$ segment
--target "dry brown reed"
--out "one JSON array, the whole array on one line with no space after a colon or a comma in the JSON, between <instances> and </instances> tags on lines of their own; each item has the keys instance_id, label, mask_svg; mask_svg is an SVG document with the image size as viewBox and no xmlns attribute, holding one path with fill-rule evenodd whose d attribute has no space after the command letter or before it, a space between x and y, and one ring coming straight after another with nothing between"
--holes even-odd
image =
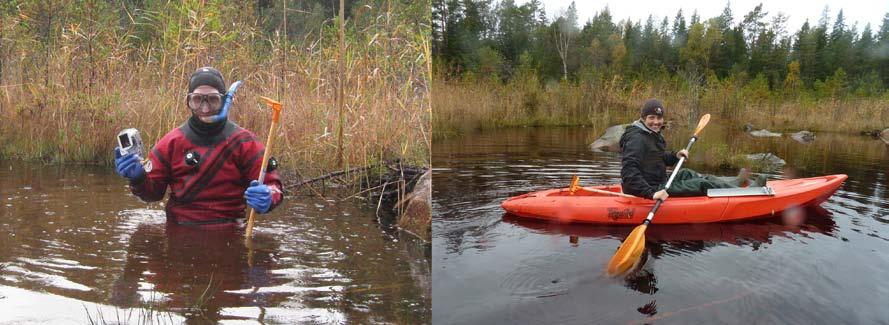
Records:
<instances>
[{"instance_id":1,"label":"dry brown reed","mask_svg":"<svg viewBox=\"0 0 889 325\"><path fill-rule=\"evenodd\" d=\"M602 131L612 125L629 122L636 118L642 102L651 97L660 98L668 108L668 122L680 127L687 127L696 123L699 114L712 113L726 124L743 125L750 122L759 128L767 128L781 131L802 130L856 133L889 127L889 97L811 99L804 97L782 99L778 96L756 98L748 95L742 87L723 84L716 86L702 86L696 91L678 80L629 81L619 76L603 79L562 82L542 85L533 77L525 79L517 78L505 83L495 79L478 79L470 74L460 79L436 78L433 117L434 137L440 138L475 130L519 126L590 126L596 131Z\"/></svg>"},{"instance_id":2,"label":"dry brown reed","mask_svg":"<svg viewBox=\"0 0 889 325\"><path fill-rule=\"evenodd\" d=\"M229 117L264 140L272 113L263 108L257 96L272 96L283 103L282 124L276 142L276 155L286 168L296 169L305 177L322 174L336 168L336 130L339 124L335 102L338 50L333 16L328 18L319 33L309 34L300 40L287 39L285 35L264 35L248 4L232 4L218 8L196 0L188 0L171 9L140 13L152 26L153 38L139 41L139 23L129 11L130 29L120 30L115 20L103 21L83 15L47 24L47 41L38 37L39 33L20 26L43 24L36 9L20 8L3 16L0 38L4 47L0 51L0 117L4 121L0 126L0 157L63 162L111 163L116 132L132 126L140 130L147 145L157 142L165 133L186 121L190 113L184 103L188 75L199 66L214 66L222 71L228 83L244 80ZM430 27L428 17L417 19L413 14L430 8L396 1L368 1L346 21L344 58L345 108L343 149L346 168L396 158L427 167L430 163L428 71ZM103 2L86 1L97 9L105 9Z\"/></svg>"},{"instance_id":3,"label":"dry brown reed","mask_svg":"<svg viewBox=\"0 0 889 325\"><path fill-rule=\"evenodd\" d=\"M676 108L670 113L685 117L690 112L684 99L646 83L632 82L628 83L618 77L595 83L578 83L565 81L542 85L533 77L527 79L515 80L505 84L495 80L447 80L439 78L435 80L435 97L433 101L433 124L435 137L443 137L478 129L523 126L588 126L602 131L609 126L628 122L635 118L642 101L651 97L659 97L667 106Z\"/></svg>"}]
</instances>

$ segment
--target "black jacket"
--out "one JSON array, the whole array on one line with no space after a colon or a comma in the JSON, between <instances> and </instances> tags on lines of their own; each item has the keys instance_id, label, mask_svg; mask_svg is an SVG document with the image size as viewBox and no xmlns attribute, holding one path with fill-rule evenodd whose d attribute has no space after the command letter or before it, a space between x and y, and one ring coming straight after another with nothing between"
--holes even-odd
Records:
<instances>
[{"instance_id":1,"label":"black jacket","mask_svg":"<svg viewBox=\"0 0 889 325\"><path fill-rule=\"evenodd\" d=\"M653 195L667 180L666 167L674 165L680 161L673 152L665 151L666 143L662 135L647 128L641 121L637 120L626 128L620 140L622 164L621 172L622 184L622 189L624 193L651 199Z\"/></svg>"}]
</instances>

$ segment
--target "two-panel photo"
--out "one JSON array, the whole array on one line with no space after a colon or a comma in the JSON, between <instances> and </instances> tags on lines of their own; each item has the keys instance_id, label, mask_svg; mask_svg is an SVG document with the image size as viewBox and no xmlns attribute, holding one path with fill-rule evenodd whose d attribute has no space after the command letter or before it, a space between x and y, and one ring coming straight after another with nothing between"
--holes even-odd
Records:
<instances>
[{"instance_id":1,"label":"two-panel photo","mask_svg":"<svg viewBox=\"0 0 889 325\"><path fill-rule=\"evenodd\" d=\"M889 168L889 3L859 0L761 1L381 0L0 0L0 324L889 324Z\"/></svg>"}]
</instances>

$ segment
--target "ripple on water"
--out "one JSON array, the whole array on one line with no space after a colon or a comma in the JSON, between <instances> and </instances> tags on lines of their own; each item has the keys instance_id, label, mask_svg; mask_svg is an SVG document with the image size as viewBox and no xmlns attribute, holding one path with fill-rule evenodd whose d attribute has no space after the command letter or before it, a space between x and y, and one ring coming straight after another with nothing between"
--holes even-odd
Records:
<instances>
[{"instance_id":1,"label":"ripple on water","mask_svg":"<svg viewBox=\"0 0 889 325\"><path fill-rule=\"evenodd\" d=\"M37 265L55 269L59 268L64 269L71 269L94 270L98 268L96 267L80 265L79 262L70 260L55 258L44 259L38 260L28 258L20 257L16 260L33 265Z\"/></svg>"},{"instance_id":2,"label":"ripple on water","mask_svg":"<svg viewBox=\"0 0 889 325\"><path fill-rule=\"evenodd\" d=\"M219 324L237 324L239 319L246 320L255 320L260 319L264 322L271 323L287 324L306 323L329 324L345 324L347 319L344 313L334 310L323 308L308 308L304 306L290 306L286 308L266 307L237 307L225 308L219 312L223 319L219 321ZM250 321L251 324L255 322Z\"/></svg>"},{"instance_id":3,"label":"ripple on water","mask_svg":"<svg viewBox=\"0 0 889 325\"><path fill-rule=\"evenodd\" d=\"M559 254L552 254L543 256L535 256L531 258L523 260L503 277L500 286L510 296L521 298L539 298L548 297L565 294L573 286L564 265L574 263L572 257Z\"/></svg>"},{"instance_id":4,"label":"ripple on water","mask_svg":"<svg viewBox=\"0 0 889 325\"><path fill-rule=\"evenodd\" d=\"M94 289L87 286L70 280L64 276L55 274L50 274L34 271L24 267L28 264L16 263L10 263L5 266L3 270L6 273L16 278L15 282L37 282L47 286L65 290L91 291Z\"/></svg>"},{"instance_id":5,"label":"ripple on water","mask_svg":"<svg viewBox=\"0 0 889 325\"><path fill-rule=\"evenodd\" d=\"M316 292L339 292L343 291L344 286L323 286L315 287L297 286L288 284L275 286L257 287L235 290L225 290L225 292L236 294L245 294L268 293L293 293Z\"/></svg>"}]
</instances>

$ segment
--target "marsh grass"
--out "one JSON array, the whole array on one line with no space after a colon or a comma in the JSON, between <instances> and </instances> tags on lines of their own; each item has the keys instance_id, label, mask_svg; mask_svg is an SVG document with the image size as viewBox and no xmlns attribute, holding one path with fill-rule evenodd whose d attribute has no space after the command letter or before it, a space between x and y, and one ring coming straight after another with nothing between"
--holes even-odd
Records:
<instances>
[{"instance_id":1,"label":"marsh grass","mask_svg":"<svg viewBox=\"0 0 889 325\"><path fill-rule=\"evenodd\" d=\"M88 323L92 325L119 324L138 324L142 325L169 324L180 324L179 320L175 319L174 313L163 309L163 303L159 297L162 297L153 293L151 300L144 302L137 308L128 308L124 309L116 308L113 315L106 315L97 305L93 313L85 304L83 305L87 318Z\"/></svg>"},{"instance_id":2,"label":"marsh grass","mask_svg":"<svg viewBox=\"0 0 889 325\"><path fill-rule=\"evenodd\" d=\"M221 281L214 281L213 274L211 274L207 285L202 291L200 295L196 299L190 303L188 308L186 310L186 314L193 315L197 315L201 317L206 319L207 316L205 312L207 307L207 302L209 302L219 290L220 284L221 286Z\"/></svg>"},{"instance_id":3,"label":"marsh grass","mask_svg":"<svg viewBox=\"0 0 889 325\"><path fill-rule=\"evenodd\" d=\"M125 15L126 28L119 28L116 18L89 16L112 10L104 2L87 1L79 12L70 4L57 8L55 20L46 21L39 5L7 9L2 14L0 62L0 116L4 121L0 126L0 157L57 162L111 163L116 132L129 127L139 128L147 147L187 120L190 114L184 103L188 75L198 67L211 65L223 72L227 83L244 80L229 117L265 141L272 113L257 99L261 95L275 98L285 104L274 150L284 169L297 169L305 178L336 169L336 130L340 123L336 110L337 50L335 21L330 16L317 31L298 39L284 35L264 33L248 4L209 5L205 1L189 0ZM346 22L345 34L343 143L344 168L396 158L428 167L430 147L429 74L429 30L428 5L389 1L364 1Z\"/></svg>"},{"instance_id":4,"label":"marsh grass","mask_svg":"<svg viewBox=\"0 0 889 325\"><path fill-rule=\"evenodd\" d=\"M650 84L634 82L628 83L619 77L594 83L580 83L564 81L541 85L534 77L503 83L496 80L454 80L436 79L435 97L433 101L433 124L435 137L445 137L475 130L507 127L530 126L587 126L602 132L609 126L630 121L638 114L639 103L650 97L659 97L670 107L676 107L670 112L676 116L687 116L690 111L684 98L673 96L671 92L659 89Z\"/></svg>"},{"instance_id":5,"label":"marsh grass","mask_svg":"<svg viewBox=\"0 0 889 325\"><path fill-rule=\"evenodd\" d=\"M654 97L664 102L668 112L668 119L682 127L696 123L699 114L708 113L739 127L749 122L758 128L782 131L801 130L855 133L866 130L884 129L889 125L889 97L871 97L815 98L811 96L800 96L784 98L777 94L755 96L742 87L725 82L691 88L681 77L650 81L626 80L617 75L609 79L595 78L585 80L556 82L542 85L534 77L513 79L505 83L495 79L481 79L470 74L458 79L436 78L433 115L434 137L441 138L478 130L508 127L539 126L591 126L597 135L610 126L627 122L636 119L640 105L647 99Z\"/></svg>"}]
</instances>

